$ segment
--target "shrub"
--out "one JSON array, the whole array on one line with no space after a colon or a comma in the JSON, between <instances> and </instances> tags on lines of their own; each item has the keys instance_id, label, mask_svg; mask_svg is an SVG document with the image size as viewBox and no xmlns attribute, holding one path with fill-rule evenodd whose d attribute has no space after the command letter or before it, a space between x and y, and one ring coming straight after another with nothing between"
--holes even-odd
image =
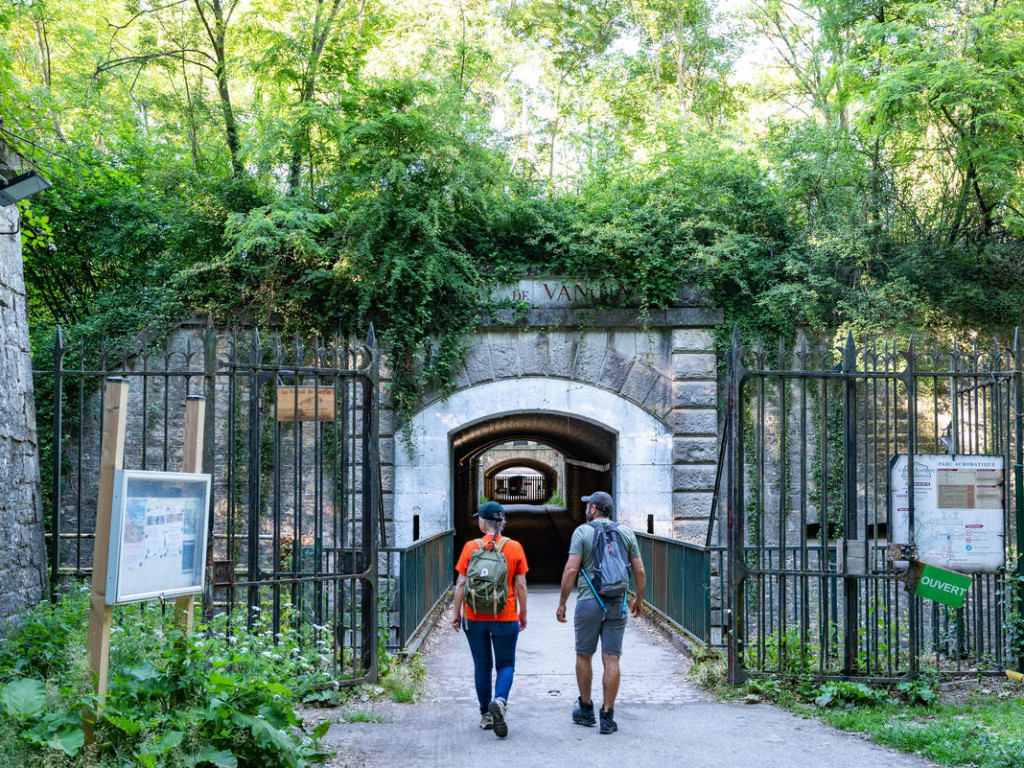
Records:
<instances>
[{"instance_id":1,"label":"shrub","mask_svg":"<svg viewBox=\"0 0 1024 768\"><path fill-rule=\"evenodd\" d=\"M274 633L258 617L250 631L241 616L219 617L216 628L202 628L188 636L175 629L156 603L116 608L111 637L109 688L104 710L94 725L95 743L87 748L82 713L97 709L90 685L91 672L84 663L86 590L75 590L55 605L43 604L24 616L0 654L0 766L88 765L199 766L295 768L321 762L328 756L318 746L329 722L308 733L294 708L302 693L277 681L322 681L326 648L321 631Z\"/></svg>"}]
</instances>

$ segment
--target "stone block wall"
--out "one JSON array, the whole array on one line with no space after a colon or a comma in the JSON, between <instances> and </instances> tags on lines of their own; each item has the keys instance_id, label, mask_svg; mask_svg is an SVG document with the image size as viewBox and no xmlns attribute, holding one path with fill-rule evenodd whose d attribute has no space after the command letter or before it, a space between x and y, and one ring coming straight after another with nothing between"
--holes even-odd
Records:
<instances>
[{"instance_id":1,"label":"stone block wall","mask_svg":"<svg viewBox=\"0 0 1024 768\"><path fill-rule=\"evenodd\" d=\"M5 382L0 398L0 586L0 635L5 623L22 609L40 601L44 595L46 563L42 509L39 487L38 448L20 238L18 234L0 234L0 381ZM18 223L16 207L0 207L0 232L9 233L16 229Z\"/></svg>"},{"instance_id":2,"label":"stone block wall","mask_svg":"<svg viewBox=\"0 0 1024 768\"><path fill-rule=\"evenodd\" d=\"M582 383L610 392L662 422L671 433L671 489L653 488L661 474L650 468L635 467L625 479L631 486L643 485L645 491L669 491L672 508L644 509L645 514L629 522L638 529L646 527L646 513L654 512L655 534L702 544L707 536L719 449L718 384L714 326L721 319L719 310L691 307L658 311L642 319L638 310L586 311L535 309L505 318L501 309L485 321L467 342L467 357L457 376L454 394L499 381L548 379ZM406 450L401 439L393 440L395 426L387 396L381 398L382 463L391 470L396 456L390 449ZM390 520L397 525L407 525L408 510L394 510L394 488L385 481L383 489ZM420 405L425 409L442 400L440 392L428 393ZM439 531L449 526L441 509L434 523ZM386 367L382 391L387 392ZM545 411L545 403L537 403L537 410ZM494 403L496 413L505 405ZM435 532L425 527L422 536ZM418 435L413 435L414 452Z\"/></svg>"},{"instance_id":3,"label":"stone block wall","mask_svg":"<svg viewBox=\"0 0 1024 768\"><path fill-rule=\"evenodd\" d=\"M713 330L706 328L674 328L671 333L672 355L672 408L671 417L673 428L673 538L703 545L706 539L712 503L719 449L717 363Z\"/></svg>"}]
</instances>

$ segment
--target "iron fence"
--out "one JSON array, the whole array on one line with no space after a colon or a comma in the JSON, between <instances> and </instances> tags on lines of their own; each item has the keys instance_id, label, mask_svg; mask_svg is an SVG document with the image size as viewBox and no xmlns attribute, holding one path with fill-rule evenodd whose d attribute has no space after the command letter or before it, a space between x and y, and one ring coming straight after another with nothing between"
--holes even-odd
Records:
<instances>
[{"instance_id":1,"label":"iron fence","mask_svg":"<svg viewBox=\"0 0 1024 768\"><path fill-rule=\"evenodd\" d=\"M193 394L207 398L202 467L212 478L207 586L202 599L204 618L242 608L252 623L258 611L268 612L275 634L287 629L330 634L336 669L353 682L374 678L377 665L377 548L384 529L381 516L377 430L378 359L371 334L365 345L340 338L285 342L276 334L265 342L257 332L218 336L212 328L184 326L160 343L119 354L66 344L60 332L52 352L53 366L34 370L44 465L49 481L45 500L51 585L56 595L65 579L89 576L92 566L103 395L106 377L117 376L130 381L124 468L175 471L181 465L185 398Z\"/></svg>"},{"instance_id":2,"label":"iron fence","mask_svg":"<svg viewBox=\"0 0 1024 768\"><path fill-rule=\"evenodd\" d=\"M1016 652L1007 631L1009 616L1017 611L1014 555L1021 546L1022 352L1019 331L1012 345L994 343L984 348L921 349L915 343L856 346L851 335L842 348L779 345L776 351L741 345L737 333L729 353L726 474L728 483L730 677L734 683L759 674L811 674L822 677L914 678L925 664L944 676L1000 672ZM956 610L915 596L911 570L902 567L901 559L915 560L915 508L919 491L908 493L908 508L894 509L893 461L906 456L908 488L915 489L915 458L925 453L1002 457L1004 490L1005 566L976 573L964 606ZM907 533L895 533L898 523L908 527Z\"/></svg>"},{"instance_id":3,"label":"iron fence","mask_svg":"<svg viewBox=\"0 0 1024 768\"><path fill-rule=\"evenodd\" d=\"M705 645L714 645L712 614L713 596L717 602L718 621L722 621L721 595L712 596L712 565L714 560L716 574L720 574L724 548L702 546L639 532L635 532L647 575L647 582L644 598L647 603L675 625L682 632L694 640Z\"/></svg>"},{"instance_id":4,"label":"iron fence","mask_svg":"<svg viewBox=\"0 0 1024 768\"><path fill-rule=\"evenodd\" d=\"M385 548L381 550L386 557L387 585L382 587L382 596L391 616L389 637L387 643L389 650L399 651L407 647L412 639L419 634L436 607L447 595L454 581L454 528L415 543L405 548Z\"/></svg>"}]
</instances>

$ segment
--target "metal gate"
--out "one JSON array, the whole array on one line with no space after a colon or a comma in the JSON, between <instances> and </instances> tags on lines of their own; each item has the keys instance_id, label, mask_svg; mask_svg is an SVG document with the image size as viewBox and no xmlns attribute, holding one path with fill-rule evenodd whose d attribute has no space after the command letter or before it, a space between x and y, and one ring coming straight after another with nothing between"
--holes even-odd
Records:
<instances>
[{"instance_id":1,"label":"metal gate","mask_svg":"<svg viewBox=\"0 0 1024 768\"><path fill-rule=\"evenodd\" d=\"M283 342L278 335L265 342L257 332L218 336L212 327L182 326L157 347L142 344L130 356L66 345L58 332L51 369L35 371L51 581L55 594L63 581L91 574L104 385L108 376L130 381L125 469L180 470L186 396L206 397L203 470L213 476L204 616L243 609L250 625L261 612L276 633L294 631L318 640L329 632L335 671L352 683L375 678L377 666L377 554L383 532L377 436L378 359L372 329L365 345L338 338Z\"/></svg>"},{"instance_id":2,"label":"metal gate","mask_svg":"<svg viewBox=\"0 0 1024 768\"><path fill-rule=\"evenodd\" d=\"M843 347L778 346L776 350L741 345L736 332L728 356L727 450L729 561L729 670L733 684L755 675L810 675L816 677L862 677L880 680L912 679L926 669L945 676L1001 672L1021 646L1007 629L1019 617L1013 552L1021 549L1022 351L1019 330L1012 345L940 351L936 346L873 344L857 347L851 334ZM914 596L910 572L896 567L900 557L891 546L894 522L891 506L890 464L896 455L940 454L1002 456L1004 463L1004 519L1006 568L976 575L963 608L954 609ZM910 502L909 525L913 541L914 503ZM909 488L914 488L914 462L910 461Z\"/></svg>"}]
</instances>

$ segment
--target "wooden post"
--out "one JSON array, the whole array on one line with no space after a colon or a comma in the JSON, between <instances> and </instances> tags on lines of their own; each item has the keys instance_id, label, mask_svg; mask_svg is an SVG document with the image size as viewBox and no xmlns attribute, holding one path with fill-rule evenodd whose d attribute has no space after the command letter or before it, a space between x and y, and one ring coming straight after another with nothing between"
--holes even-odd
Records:
<instances>
[{"instance_id":1,"label":"wooden post","mask_svg":"<svg viewBox=\"0 0 1024 768\"><path fill-rule=\"evenodd\" d=\"M104 408L98 499L97 503L91 596L90 600L87 657L94 676L95 692L98 699L96 712L86 712L87 734L91 741L91 723L102 712L107 692L110 633L112 610L106 603L105 598L115 470L122 469L123 463L129 383L125 378L107 378Z\"/></svg>"},{"instance_id":2,"label":"wooden post","mask_svg":"<svg viewBox=\"0 0 1024 768\"><path fill-rule=\"evenodd\" d=\"M204 436L204 423L206 400L203 396L191 395L186 398L186 406L184 440L184 456L183 473L197 473L202 471L202 463ZM195 595L186 595L175 599L175 625L187 634L191 633L194 623ZM207 535L205 529L201 535Z\"/></svg>"}]
</instances>

